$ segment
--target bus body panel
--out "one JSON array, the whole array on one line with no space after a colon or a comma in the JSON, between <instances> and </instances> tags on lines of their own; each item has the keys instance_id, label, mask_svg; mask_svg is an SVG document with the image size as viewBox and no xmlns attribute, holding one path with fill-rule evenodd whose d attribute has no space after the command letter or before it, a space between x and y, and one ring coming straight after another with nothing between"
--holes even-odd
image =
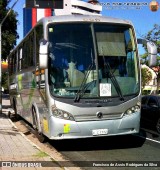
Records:
<instances>
[{"instance_id":1,"label":"bus body panel","mask_svg":"<svg viewBox=\"0 0 160 170\"><path fill-rule=\"evenodd\" d=\"M121 135L138 133L139 131L140 113L134 113L133 115L124 117L125 118L112 120L95 121L77 122L60 120L61 119L58 120L53 117L50 118L50 123L51 127L50 128L51 134L50 138L53 139L66 139L81 138L94 137L100 136L104 136ZM92 133L93 130L100 130L107 129L107 133L104 135L96 135L94 136Z\"/></svg>"},{"instance_id":2,"label":"bus body panel","mask_svg":"<svg viewBox=\"0 0 160 170\"><path fill-rule=\"evenodd\" d=\"M140 116L140 112L132 113L134 114L126 115L124 116L125 111L131 107L136 105L140 98L140 96L139 96L127 102L117 106L105 107L83 107L85 108L75 106L60 102L52 100L50 100L50 107L51 109L54 104L57 108L62 109L70 113L76 118L76 116L80 117L79 120L75 121L65 120L57 118L54 117L51 112L51 116L49 119L50 137L48 138L54 139L73 138L94 137L92 134L92 130L101 129L107 129L108 131L107 136L116 135L138 133L139 131ZM96 113L100 111L103 115L102 119L97 118ZM106 114L110 115L111 116L105 118ZM116 112L119 117L115 117L114 114L116 114ZM66 128L66 134L65 132L64 134L65 130Z\"/></svg>"}]
</instances>

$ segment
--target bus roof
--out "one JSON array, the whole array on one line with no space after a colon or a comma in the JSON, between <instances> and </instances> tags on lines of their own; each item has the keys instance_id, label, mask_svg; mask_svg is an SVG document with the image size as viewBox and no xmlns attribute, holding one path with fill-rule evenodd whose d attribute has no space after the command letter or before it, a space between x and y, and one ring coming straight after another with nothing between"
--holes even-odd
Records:
<instances>
[{"instance_id":1,"label":"bus roof","mask_svg":"<svg viewBox=\"0 0 160 170\"><path fill-rule=\"evenodd\" d=\"M131 21L117 18L109 17L105 16L89 15L81 15L74 14L70 15L63 15L55 16L45 17L38 21L37 24L27 33L25 37L23 37L23 38L19 44L15 45L17 46L12 50L10 51L12 52L18 47L21 42L23 42L25 38L29 35L32 30L37 25L40 24L46 25L50 23L65 23L69 22L67 23L76 22L82 22L86 23L88 22L92 23L90 22L99 23L109 23L118 24L122 25L120 24L131 25L133 28L133 25Z\"/></svg>"},{"instance_id":2,"label":"bus roof","mask_svg":"<svg viewBox=\"0 0 160 170\"><path fill-rule=\"evenodd\" d=\"M63 15L59 16L54 16L42 18L38 23L42 23L46 24L54 22L54 23L58 23L63 22L63 23L72 22L93 22L110 23L121 24L132 25L131 21L126 20L122 19L114 18L105 16L89 15Z\"/></svg>"}]
</instances>

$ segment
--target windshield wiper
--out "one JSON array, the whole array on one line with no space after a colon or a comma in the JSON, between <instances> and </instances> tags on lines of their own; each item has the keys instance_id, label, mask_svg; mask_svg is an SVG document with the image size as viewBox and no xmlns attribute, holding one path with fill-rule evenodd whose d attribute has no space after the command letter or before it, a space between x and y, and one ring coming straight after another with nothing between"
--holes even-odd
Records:
<instances>
[{"instance_id":1,"label":"windshield wiper","mask_svg":"<svg viewBox=\"0 0 160 170\"><path fill-rule=\"evenodd\" d=\"M115 77L115 76L111 71L111 69L109 64L107 61L106 66L109 72L110 76L109 76L116 90L118 95L120 96L120 100L124 100L124 98L122 94L122 92L118 83Z\"/></svg>"},{"instance_id":2,"label":"windshield wiper","mask_svg":"<svg viewBox=\"0 0 160 170\"><path fill-rule=\"evenodd\" d=\"M103 56L104 66L104 68L107 68L107 73L108 71L107 75L108 73L107 79L109 77L111 80L116 90L118 95L120 96L120 100L124 100L124 97L123 97L121 89L118 82L117 81L115 75L111 72L111 68L109 63L108 62L106 63L104 58L104 54ZM102 49L102 55L103 53L103 47Z\"/></svg>"},{"instance_id":3,"label":"windshield wiper","mask_svg":"<svg viewBox=\"0 0 160 170\"><path fill-rule=\"evenodd\" d=\"M84 93L87 87L86 86L86 82L90 73L91 69L92 69L93 65L90 65L87 70L87 72L84 77L79 89L78 90L75 96L74 101L75 102L79 102L80 99Z\"/></svg>"},{"instance_id":4,"label":"windshield wiper","mask_svg":"<svg viewBox=\"0 0 160 170\"><path fill-rule=\"evenodd\" d=\"M91 52L91 56L92 64L90 65L89 66L84 77L79 89L78 90L75 96L74 101L75 102L79 102L80 99L83 95L86 89L87 89L86 82L91 71L93 67L93 62L92 49Z\"/></svg>"}]
</instances>

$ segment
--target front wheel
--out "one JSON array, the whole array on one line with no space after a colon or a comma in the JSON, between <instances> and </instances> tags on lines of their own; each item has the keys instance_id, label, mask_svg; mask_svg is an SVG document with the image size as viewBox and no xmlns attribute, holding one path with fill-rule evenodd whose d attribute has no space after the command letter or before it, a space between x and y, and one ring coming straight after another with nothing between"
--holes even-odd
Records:
<instances>
[{"instance_id":1,"label":"front wheel","mask_svg":"<svg viewBox=\"0 0 160 170\"><path fill-rule=\"evenodd\" d=\"M37 131L37 136L38 140L42 143L45 143L46 142L46 138L42 133L38 133Z\"/></svg>"},{"instance_id":2,"label":"front wheel","mask_svg":"<svg viewBox=\"0 0 160 170\"><path fill-rule=\"evenodd\" d=\"M156 125L156 129L159 134L160 134L160 118L159 118Z\"/></svg>"},{"instance_id":3,"label":"front wheel","mask_svg":"<svg viewBox=\"0 0 160 170\"><path fill-rule=\"evenodd\" d=\"M46 137L40 132L39 133L38 126L38 121L36 111L36 110L33 106L32 110L33 118L33 128L35 129L36 135L38 139L41 143L44 143L46 141Z\"/></svg>"}]
</instances>

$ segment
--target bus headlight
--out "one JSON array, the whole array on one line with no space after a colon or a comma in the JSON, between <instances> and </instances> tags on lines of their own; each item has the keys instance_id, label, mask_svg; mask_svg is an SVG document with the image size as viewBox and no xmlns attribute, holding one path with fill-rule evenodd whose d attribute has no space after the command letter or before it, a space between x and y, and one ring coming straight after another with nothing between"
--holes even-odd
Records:
<instances>
[{"instance_id":1,"label":"bus headlight","mask_svg":"<svg viewBox=\"0 0 160 170\"><path fill-rule=\"evenodd\" d=\"M52 107L52 112L55 117L68 120L73 120L74 122L74 120L73 116L69 113L60 109L56 108L57 107Z\"/></svg>"},{"instance_id":2,"label":"bus headlight","mask_svg":"<svg viewBox=\"0 0 160 170\"><path fill-rule=\"evenodd\" d=\"M141 109L140 103L138 101L137 105L134 106L130 108L125 111L124 116L132 114L138 112L140 112L140 107Z\"/></svg>"}]
</instances>

